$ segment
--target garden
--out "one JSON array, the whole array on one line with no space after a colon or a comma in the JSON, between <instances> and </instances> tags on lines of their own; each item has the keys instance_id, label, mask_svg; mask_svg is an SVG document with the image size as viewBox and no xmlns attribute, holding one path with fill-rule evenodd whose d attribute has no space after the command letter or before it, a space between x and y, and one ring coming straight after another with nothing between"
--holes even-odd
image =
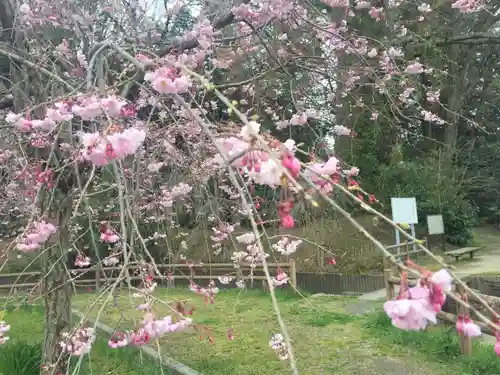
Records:
<instances>
[{"instance_id":1,"label":"garden","mask_svg":"<svg viewBox=\"0 0 500 375\"><path fill-rule=\"evenodd\" d=\"M277 297L293 341L300 373L313 375L318 373L415 375L420 374L447 374L453 370L465 375L480 375L500 371L500 365L494 353L481 343L476 343L473 358L461 357L457 335L450 328L437 327L428 332L405 332L392 327L386 315L377 308L364 312L354 311L359 303L355 297L325 297L299 296L291 291L277 291ZM168 300L192 300L196 308L193 318L197 324L210 326L213 342L200 337L194 330L167 337L151 343L152 348L163 356L174 358L202 374L271 374L288 372L286 364L278 359L269 345L269 332L276 332L280 329L275 322L267 294L259 290L225 290L219 294L214 304L205 305L203 298L194 297L186 290L178 288L157 290L154 296ZM0 351L0 374L38 374L40 370L41 346L43 339L43 309L39 305L23 302L6 310L5 317L10 321L12 338ZM149 374L177 374L171 369L164 367L137 349L129 348L118 350L108 348L109 335L102 332L97 334L92 353L80 361L76 358L71 365L71 371L77 370L82 374ZM77 310L87 312L91 321L96 317L102 304L108 302L100 321L111 327L134 327L134 319L139 320L144 317L130 306L127 294L121 293L109 300L99 299L96 293L83 293L75 297L74 305ZM228 329L232 329L232 338L228 337ZM169 312L160 308L159 315Z\"/></svg>"},{"instance_id":2,"label":"garden","mask_svg":"<svg viewBox=\"0 0 500 375\"><path fill-rule=\"evenodd\" d=\"M500 27L500 3L471 0L426 3L325 0L198 1L74 0L1 0L0 5L0 285L0 375L154 374L256 375L279 374L500 374L500 299L472 288L435 248L479 243L472 233L478 223L496 227L500 221L500 139L498 133ZM320 277L331 274L372 279L386 301L340 295L311 295L297 272ZM419 207L404 219L397 219L391 202L394 197L411 198ZM439 239L424 224L429 215L442 217ZM475 272L492 271L488 259L484 255ZM406 253L395 252L394 237L406 242ZM481 342L483 334L491 335L494 346Z\"/></svg>"}]
</instances>

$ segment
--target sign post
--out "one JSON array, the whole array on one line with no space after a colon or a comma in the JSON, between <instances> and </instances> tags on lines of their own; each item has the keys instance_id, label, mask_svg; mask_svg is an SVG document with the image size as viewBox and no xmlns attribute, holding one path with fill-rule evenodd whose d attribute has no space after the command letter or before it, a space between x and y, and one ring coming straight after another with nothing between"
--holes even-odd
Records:
<instances>
[{"instance_id":1,"label":"sign post","mask_svg":"<svg viewBox=\"0 0 500 375\"><path fill-rule=\"evenodd\" d=\"M393 221L398 224L402 224L404 223L410 226L412 236L415 238L415 229L414 225L418 223L418 219L416 202L416 198L391 198L392 218ZM396 242L397 248L397 257L400 261L400 235L399 231L395 229ZM414 242L413 246L413 250L416 250L416 245Z\"/></svg>"},{"instance_id":2,"label":"sign post","mask_svg":"<svg viewBox=\"0 0 500 375\"><path fill-rule=\"evenodd\" d=\"M427 218L428 235L441 235L442 239L442 250L446 252L445 240L445 236L444 225L442 215L428 215Z\"/></svg>"}]
</instances>

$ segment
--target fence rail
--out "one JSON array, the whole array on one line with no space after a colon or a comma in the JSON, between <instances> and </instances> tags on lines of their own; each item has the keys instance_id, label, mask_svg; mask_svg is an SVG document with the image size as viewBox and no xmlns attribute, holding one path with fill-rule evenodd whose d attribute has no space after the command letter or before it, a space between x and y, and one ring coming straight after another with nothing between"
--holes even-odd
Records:
<instances>
[{"instance_id":1,"label":"fence rail","mask_svg":"<svg viewBox=\"0 0 500 375\"><path fill-rule=\"evenodd\" d=\"M384 279L383 275L347 275L335 273L317 273L299 272L297 275L297 283L299 287L309 292L314 293L340 294L353 293L360 294L367 293L382 289L384 288Z\"/></svg>"},{"instance_id":2,"label":"fence rail","mask_svg":"<svg viewBox=\"0 0 500 375\"><path fill-rule=\"evenodd\" d=\"M253 288L253 281L262 281L266 280L261 266L252 267L251 265L243 264L236 270L233 263L193 263L189 264L159 264L155 266L162 274L152 273L153 279L160 284L165 283L169 286L175 286L176 281L181 281L191 282L197 280L209 280L223 276L235 274L236 278L240 280L249 280ZM90 268L69 269L71 277L69 281L76 287L94 287L99 290L102 284L128 280L139 282L143 280L143 276L139 276L141 270L146 269L143 264L131 263L127 266L130 277L125 277L124 267L103 267L97 266ZM33 272L11 273L0 274L0 289L21 288L34 288L40 285L44 274L38 270ZM287 263L269 263L268 268L273 272L279 268L288 274L292 288L297 289L297 276L295 260L291 260ZM249 274L244 274L245 270Z\"/></svg>"},{"instance_id":3,"label":"fence rail","mask_svg":"<svg viewBox=\"0 0 500 375\"><path fill-rule=\"evenodd\" d=\"M289 275L292 286L310 293L343 294L361 294L383 289L385 285L383 275L348 275L325 272L321 273L303 272L296 272L295 260L285 263L269 263L270 272L274 275L278 267ZM261 266L253 268L248 265L242 265L239 269L235 269L233 263L195 263L191 264L158 264L157 268L162 274L153 276L156 282L162 285L172 286L177 285L187 285L191 281L201 282L227 275L231 275L248 282L253 287L253 282L258 281L255 285L260 288L266 278ZM122 267L96 267L70 270L72 284L78 288L86 288L99 289L103 284L115 282L122 271ZM36 271L37 272L11 273L0 274L0 291L13 288L23 289L36 287L40 285L44 273ZM138 274L139 268L143 266L134 262L129 265L130 278L133 283L139 283L143 279Z\"/></svg>"}]
</instances>

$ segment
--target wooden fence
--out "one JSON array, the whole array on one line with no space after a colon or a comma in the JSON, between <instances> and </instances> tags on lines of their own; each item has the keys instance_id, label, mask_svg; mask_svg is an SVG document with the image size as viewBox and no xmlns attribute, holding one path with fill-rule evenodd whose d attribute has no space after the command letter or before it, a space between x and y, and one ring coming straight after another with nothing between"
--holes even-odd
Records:
<instances>
[{"instance_id":1,"label":"wooden fence","mask_svg":"<svg viewBox=\"0 0 500 375\"><path fill-rule=\"evenodd\" d=\"M273 263L269 264L271 275L275 275L278 266L289 276L291 285L309 293L344 294L359 294L366 293L385 288L384 275L347 275L335 273L323 272L317 273L296 271L295 260L285 263ZM225 275L231 275L236 279L240 278L245 281L249 287L261 287L266 279L262 267L254 267L245 266L236 270L233 263L209 263L205 264L159 264L157 267L162 276L154 275L155 280L161 286L186 286L192 281L199 283L204 283ZM88 269L75 269L69 271L72 276L71 281L76 288L86 288L99 289L104 283L108 284L116 281L122 270L120 267L96 267ZM0 274L0 291L13 288L24 289L38 288L43 277L43 272L26 272L24 273L8 273ZM143 280L139 272L140 264L129 264L129 270L132 284L136 286ZM220 285L221 289L226 286Z\"/></svg>"},{"instance_id":2,"label":"wooden fence","mask_svg":"<svg viewBox=\"0 0 500 375\"><path fill-rule=\"evenodd\" d=\"M242 265L236 270L233 263L215 263L199 264L193 263L191 264L160 264L155 266L162 275L152 272L153 279L160 285L173 286L177 284L188 284L193 281L207 281L223 276L231 276L238 280L249 281L252 288L254 281L266 281L262 266L251 267L247 265ZM144 265L136 263L131 263L127 266L129 277L127 277L122 267L94 267L68 270L71 276L70 281L75 287L88 287L99 289L103 283L124 282L129 279L135 284L140 284L143 279L140 269L144 269ZM0 290L15 288L22 289L39 287L43 278L43 272L11 273L0 274ZM287 263L273 263L267 264L272 276L279 268L288 275L293 288L297 289L297 274L295 260L291 260Z\"/></svg>"},{"instance_id":3,"label":"wooden fence","mask_svg":"<svg viewBox=\"0 0 500 375\"><path fill-rule=\"evenodd\" d=\"M341 295L342 294L360 294L372 292L376 290L384 289L384 275L347 275L335 273L326 273L298 272L297 275L297 285L302 289L311 293L321 293Z\"/></svg>"}]
</instances>

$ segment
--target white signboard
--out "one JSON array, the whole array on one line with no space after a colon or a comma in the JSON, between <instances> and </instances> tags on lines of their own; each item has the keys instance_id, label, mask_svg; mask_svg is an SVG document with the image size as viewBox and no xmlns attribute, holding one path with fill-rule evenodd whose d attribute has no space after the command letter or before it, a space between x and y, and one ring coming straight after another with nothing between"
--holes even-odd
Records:
<instances>
[{"instance_id":1,"label":"white signboard","mask_svg":"<svg viewBox=\"0 0 500 375\"><path fill-rule=\"evenodd\" d=\"M442 215L428 215L427 218L428 234L431 235L444 234L444 225Z\"/></svg>"},{"instance_id":2,"label":"white signboard","mask_svg":"<svg viewBox=\"0 0 500 375\"><path fill-rule=\"evenodd\" d=\"M393 221L398 224L404 223L409 224L418 224L417 208L416 203L416 198L391 198L392 216Z\"/></svg>"}]
</instances>

